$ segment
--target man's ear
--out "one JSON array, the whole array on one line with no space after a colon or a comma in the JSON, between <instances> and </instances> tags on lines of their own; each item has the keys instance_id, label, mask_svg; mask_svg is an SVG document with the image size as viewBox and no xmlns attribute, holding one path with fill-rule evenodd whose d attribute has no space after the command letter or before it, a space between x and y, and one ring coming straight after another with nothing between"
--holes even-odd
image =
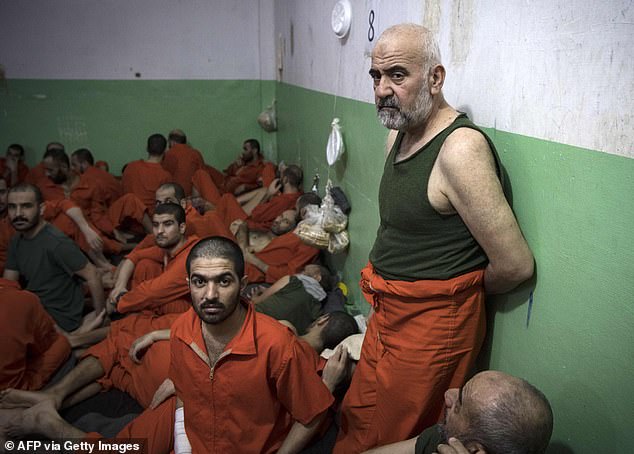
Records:
<instances>
[{"instance_id":1,"label":"man's ear","mask_svg":"<svg viewBox=\"0 0 634 454\"><path fill-rule=\"evenodd\" d=\"M444 84L446 73L445 69L442 65L438 64L431 69L429 76L429 84L431 95L439 94Z\"/></svg>"},{"instance_id":2,"label":"man's ear","mask_svg":"<svg viewBox=\"0 0 634 454\"><path fill-rule=\"evenodd\" d=\"M46 207L45 202L41 202L39 206L39 213L40 217L44 215L44 212Z\"/></svg>"},{"instance_id":3,"label":"man's ear","mask_svg":"<svg viewBox=\"0 0 634 454\"><path fill-rule=\"evenodd\" d=\"M186 229L186 223L183 223L179 224L179 230L182 236L183 234L184 236Z\"/></svg>"},{"instance_id":4,"label":"man's ear","mask_svg":"<svg viewBox=\"0 0 634 454\"><path fill-rule=\"evenodd\" d=\"M248 278L245 274L240 280L240 288L241 292L245 289L248 283Z\"/></svg>"}]
</instances>

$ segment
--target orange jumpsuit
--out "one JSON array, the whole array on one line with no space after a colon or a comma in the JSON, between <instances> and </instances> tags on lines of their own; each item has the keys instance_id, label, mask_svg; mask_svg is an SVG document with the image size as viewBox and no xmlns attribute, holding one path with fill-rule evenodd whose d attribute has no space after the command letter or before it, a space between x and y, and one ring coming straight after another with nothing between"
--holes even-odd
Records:
<instances>
[{"instance_id":1,"label":"orange jumpsuit","mask_svg":"<svg viewBox=\"0 0 634 454\"><path fill-rule=\"evenodd\" d=\"M31 168L26 176L25 181L27 183L32 184L39 187L41 181L48 178L46 175L46 170L42 162L40 162L35 166Z\"/></svg>"},{"instance_id":2,"label":"orange jumpsuit","mask_svg":"<svg viewBox=\"0 0 634 454\"><path fill-rule=\"evenodd\" d=\"M175 420L174 416L176 408L176 398L173 397L168 399L155 409L147 409L136 418L126 425L116 436L113 440L113 443L121 444L128 440L144 444L144 449L135 452L140 452L150 454L168 454L173 451L174 441L173 433ZM100 433L92 432L85 435L85 440L93 442L104 438Z\"/></svg>"},{"instance_id":3,"label":"orange jumpsuit","mask_svg":"<svg viewBox=\"0 0 634 454\"><path fill-rule=\"evenodd\" d=\"M154 279L143 282L122 296L117 305L117 312L124 314L142 311L149 311L155 314L161 314L176 312L182 312L184 307L189 307L189 290L186 279L185 263L189 251L198 240L197 236L189 236L185 243L169 260L162 274ZM127 257L133 261L142 258L159 262L163 261L164 251L157 246L144 249L136 254L131 254Z\"/></svg>"},{"instance_id":4,"label":"orange jumpsuit","mask_svg":"<svg viewBox=\"0 0 634 454\"><path fill-rule=\"evenodd\" d=\"M175 144L166 152L162 165L173 177L175 182L181 185L187 196L191 196L192 184L192 177L195 172L204 167L204 161L200 152L186 144Z\"/></svg>"},{"instance_id":5,"label":"orange jumpsuit","mask_svg":"<svg viewBox=\"0 0 634 454\"><path fill-rule=\"evenodd\" d=\"M217 183L207 170L203 169L195 171L192 177L192 184L197 190L202 198L216 205L219 204L222 194L222 186Z\"/></svg>"},{"instance_id":6,"label":"orange jumpsuit","mask_svg":"<svg viewBox=\"0 0 634 454\"><path fill-rule=\"evenodd\" d=\"M98 358L106 374L98 381L105 390L113 386L129 393L144 407L148 406L157 388L167 377L169 366L169 342L160 341L153 344L146 353L140 365L129 359L128 352L132 342L141 336L155 330L168 329L179 316L191 306L186 278L185 262L191 248L199 240L194 235L172 256L163 273L153 279L143 282L122 296L117 305L117 311L129 315L112 323L110 331L106 339L88 349L84 355ZM151 260L161 260L166 255L163 250L156 246L127 257L134 262L142 257Z\"/></svg>"},{"instance_id":7,"label":"orange jumpsuit","mask_svg":"<svg viewBox=\"0 0 634 454\"><path fill-rule=\"evenodd\" d=\"M29 172L29 168L23 162L19 161L18 163L18 167L17 171L18 175L18 179L17 183L21 183L25 181ZM0 179L4 175L7 170L6 163L6 158L0 158ZM12 185L8 177L6 180L8 186Z\"/></svg>"},{"instance_id":8,"label":"orange jumpsuit","mask_svg":"<svg viewBox=\"0 0 634 454\"><path fill-rule=\"evenodd\" d=\"M68 359L71 350L68 342L65 337L56 331L54 321L44 309L37 296L30 292L21 290L17 282L0 278L0 390L8 387L27 390L38 390L44 386L57 369Z\"/></svg>"},{"instance_id":9,"label":"orange jumpsuit","mask_svg":"<svg viewBox=\"0 0 634 454\"><path fill-rule=\"evenodd\" d=\"M294 335L286 328L270 317L255 312L250 304L246 304L247 313L240 332L226 345L223 353L214 365L210 364L201 328L201 322L192 308L172 325L170 378L174 381L177 396L183 401L186 433L194 453L271 453L277 451L287 436L294 421L307 425L329 408L334 399L315 371L314 360L307 358Z\"/></svg>"},{"instance_id":10,"label":"orange jumpsuit","mask_svg":"<svg viewBox=\"0 0 634 454\"><path fill-rule=\"evenodd\" d=\"M444 392L450 388L462 386L470 373L485 335L483 270L478 270L447 280L423 280L411 282L382 279L369 263L363 270L360 285L365 297L373 306L375 311L369 322L362 349L361 357L342 405L340 432L333 452L339 454L358 453L380 444L387 444L407 439L436 423L441 415Z\"/></svg>"},{"instance_id":11,"label":"orange jumpsuit","mask_svg":"<svg viewBox=\"0 0 634 454\"><path fill-rule=\"evenodd\" d=\"M4 270L4 265L6 261L9 242L11 238L15 231L9 221L8 217L4 216L6 217L0 218L0 277Z\"/></svg>"},{"instance_id":12,"label":"orange jumpsuit","mask_svg":"<svg viewBox=\"0 0 634 454\"><path fill-rule=\"evenodd\" d=\"M274 283L283 276L297 274L308 264L313 262L317 257L319 250L302 242L298 236L293 232L289 232L271 240L267 246L255 255L269 266L266 274L250 263L246 263L246 274L250 283L261 282Z\"/></svg>"},{"instance_id":13,"label":"orange jumpsuit","mask_svg":"<svg viewBox=\"0 0 634 454\"><path fill-rule=\"evenodd\" d=\"M155 204L155 193L158 187L165 183L173 182L174 180L171 174L164 169L161 164L140 160L131 162L127 165L122 176L123 193L133 193L144 203L149 213L153 212Z\"/></svg>"},{"instance_id":14,"label":"orange jumpsuit","mask_svg":"<svg viewBox=\"0 0 634 454\"><path fill-rule=\"evenodd\" d=\"M239 185L246 185L247 190L253 189L259 186L258 180L262 175L265 165L264 161L260 158L252 163L238 167L233 164L225 170L224 190L225 192L234 193Z\"/></svg>"},{"instance_id":15,"label":"orange jumpsuit","mask_svg":"<svg viewBox=\"0 0 634 454\"><path fill-rule=\"evenodd\" d=\"M267 202L261 203L254 208L247 220L248 229L269 230L275 218L287 210L295 209L297 199L303 194L299 192L297 193L282 193L273 197Z\"/></svg>"},{"instance_id":16,"label":"orange jumpsuit","mask_svg":"<svg viewBox=\"0 0 634 454\"><path fill-rule=\"evenodd\" d=\"M98 182L99 186L101 186L105 196L106 206L110 206L110 204L119 198L123 193L122 185L115 177L106 171L96 166L89 166L84 173L88 179L93 180Z\"/></svg>"}]
</instances>

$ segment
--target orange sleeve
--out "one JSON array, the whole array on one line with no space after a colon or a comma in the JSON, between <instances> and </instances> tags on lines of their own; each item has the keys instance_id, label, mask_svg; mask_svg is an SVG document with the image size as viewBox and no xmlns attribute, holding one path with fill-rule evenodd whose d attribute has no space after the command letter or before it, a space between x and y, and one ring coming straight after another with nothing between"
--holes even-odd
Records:
<instances>
[{"instance_id":1,"label":"orange sleeve","mask_svg":"<svg viewBox=\"0 0 634 454\"><path fill-rule=\"evenodd\" d=\"M269 268L265 274L265 281L272 283L286 275L291 275L299 273L306 265L313 262L319 253L318 249L304 244L294 233L290 232L275 239L276 243L269 256L264 252L268 250L268 246L262 251L256 255L268 264Z\"/></svg>"},{"instance_id":2,"label":"orange sleeve","mask_svg":"<svg viewBox=\"0 0 634 454\"><path fill-rule=\"evenodd\" d=\"M148 281L143 282L134 289L122 296L117 305L117 311L121 313L135 312L148 309L153 309L172 302L189 298L189 290L186 279L185 264L186 254L181 254L170 263L162 275Z\"/></svg>"},{"instance_id":3,"label":"orange sleeve","mask_svg":"<svg viewBox=\"0 0 634 454\"><path fill-rule=\"evenodd\" d=\"M266 162L262 170L261 175L263 187L268 187L276 177L277 167L272 163Z\"/></svg>"},{"instance_id":4,"label":"orange sleeve","mask_svg":"<svg viewBox=\"0 0 634 454\"><path fill-rule=\"evenodd\" d=\"M220 191L207 171L200 169L193 174L192 179L193 186L196 188L202 198L216 205L220 202L221 195Z\"/></svg>"}]
</instances>

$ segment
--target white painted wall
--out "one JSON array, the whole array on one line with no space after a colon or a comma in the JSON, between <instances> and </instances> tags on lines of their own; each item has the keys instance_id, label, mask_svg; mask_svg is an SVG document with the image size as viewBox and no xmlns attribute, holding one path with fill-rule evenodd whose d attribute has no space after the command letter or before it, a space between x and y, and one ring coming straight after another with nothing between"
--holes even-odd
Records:
<instances>
[{"instance_id":1,"label":"white painted wall","mask_svg":"<svg viewBox=\"0 0 634 454\"><path fill-rule=\"evenodd\" d=\"M600 2L588 0L506 0L352 0L353 22L349 36L341 41L330 31L330 12L336 0L320 2L293 0L275 0L276 33L284 51L283 82L372 103L373 97L368 71L370 65L369 52L372 46L367 37L369 9L375 9L374 29L378 32L395 23L412 22L424 24L437 33L448 76L444 95L453 106L468 110L478 124L520 134L634 158L634 123L631 111L634 99L634 5L632 0L611 0Z\"/></svg>"},{"instance_id":2,"label":"white painted wall","mask_svg":"<svg viewBox=\"0 0 634 454\"><path fill-rule=\"evenodd\" d=\"M0 62L7 78L80 79L134 79L139 72L141 79L271 79L275 78L274 65L273 0L55 0L0 0Z\"/></svg>"}]
</instances>

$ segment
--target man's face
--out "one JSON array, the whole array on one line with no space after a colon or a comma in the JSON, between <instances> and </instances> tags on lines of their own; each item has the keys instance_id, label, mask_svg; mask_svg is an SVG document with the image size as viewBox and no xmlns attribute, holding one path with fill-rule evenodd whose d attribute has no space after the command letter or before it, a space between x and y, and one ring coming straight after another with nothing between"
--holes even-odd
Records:
<instances>
[{"instance_id":1,"label":"man's face","mask_svg":"<svg viewBox=\"0 0 634 454\"><path fill-rule=\"evenodd\" d=\"M64 164L59 163L55 161L50 157L48 157L43 160L43 164L45 169L45 173L48 178L56 184L60 184L64 183L67 179L68 167Z\"/></svg>"},{"instance_id":2,"label":"man's face","mask_svg":"<svg viewBox=\"0 0 634 454\"><path fill-rule=\"evenodd\" d=\"M404 131L422 125L429 115L432 108L432 98L429 88L429 83L427 75L423 69L423 58L421 50L416 48L416 44L393 36L379 41L373 52L370 73L373 80L375 96L375 102L379 119L386 128Z\"/></svg>"},{"instance_id":3,"label":"man's face","mask_svg":"<svg viewBox=\"0 0 634 454\"><path fill-rule=\"evenodd\" d=\"M176 197L175 192L173 188L157 188L155 195L156 206L163 203L171 203L180 204L180 201Z\"/></svg>"},{"instance_id":4,"label":"man's face","mask_svg":"<svg viewBox=\"0 0 634 454\"><path fill-rule=\"evenodd\" d=\"M71 156L70 160L71 168L75 173L80 174L81 174L86 170L87 166L85 163L81 163L77 157L75 156Z\"/></svg>"},{"instance_id":5,"label":"man's face","mask_svg":"<svg viewBox=\"0 0 634 454\"><path fill-rule=\"evenodd\" d=\"M21 232L26 232L32 229L38 225L40 221L41 211L41 206L37 203L35 194L31 191L20 191L8 194L8 216L11 223L15 230Z\"/></svg>"},{"instance_id":6,"label":"man's face","mask_svg":"<svg viewBox=\"0 0 634 454\"><path fill-rule=\"evenodd\" d=\"M243 150L241 154L241 157L243 161L248 162L254 159L256 153L256 149L252 147L250 143L245 142L244 144L243 142Z\"/></svg>"},{"instance_id":7,"label":"man's face","mask_svg":"<svg viewBox=\"0 0 634 454\"><path fill-rule=\"evenodd\" d=\"M236 273L233 262L226 258L205 258L201 257L192 261L190 267L190 272L188 280L194 310L200 319L207 324L217 325L228 319L236 310L240 302L240 293L244 286L245 278L240 278Z\"/></svg>"},{"instance_id":8,"label":"man's face","mask_svg":"<svg viewBox=\"0 0 634 454\"><path fill-rule=\"evenodd\" d=\"M296 211L292 210L285 211L274 220L270 230L276 235L281 235L285 233L290 232L296 225Z\"/></svg>"},{"instance_id":9,"label":"man's face","mask_svg":"<svg viewBox=\"0 0 634 454\"><path fill-rule=\"evenodd\" d=\"M6 181L4 179L0 179L0 216L2 216L6 213L7 207L7 196L8 190Z\"/></svg>"},{"instance_id":10,"label":"man's face","mask_svg":"<svg viewBox=\"0 0 634 454\"><path fill-rule=\"evenodd\" d=\"M23 161L24 157L20 150L15 149L11 148L8 148L6 154L6 158L17 161Z\"/></svg>"},{"instance_id":11,"label":"man's face","mask_svg":"<svg viewBox=\"0 0 634 454\"><path fill-rule=\"evenodd\" d=\"M179 224L178 222L172 214L154 214L152 219L153 233L155 236L155 243L160 247L164 249L168 249L178 244L181 240L185 231L185 224Z\"/></svg>"}]
</instances>

